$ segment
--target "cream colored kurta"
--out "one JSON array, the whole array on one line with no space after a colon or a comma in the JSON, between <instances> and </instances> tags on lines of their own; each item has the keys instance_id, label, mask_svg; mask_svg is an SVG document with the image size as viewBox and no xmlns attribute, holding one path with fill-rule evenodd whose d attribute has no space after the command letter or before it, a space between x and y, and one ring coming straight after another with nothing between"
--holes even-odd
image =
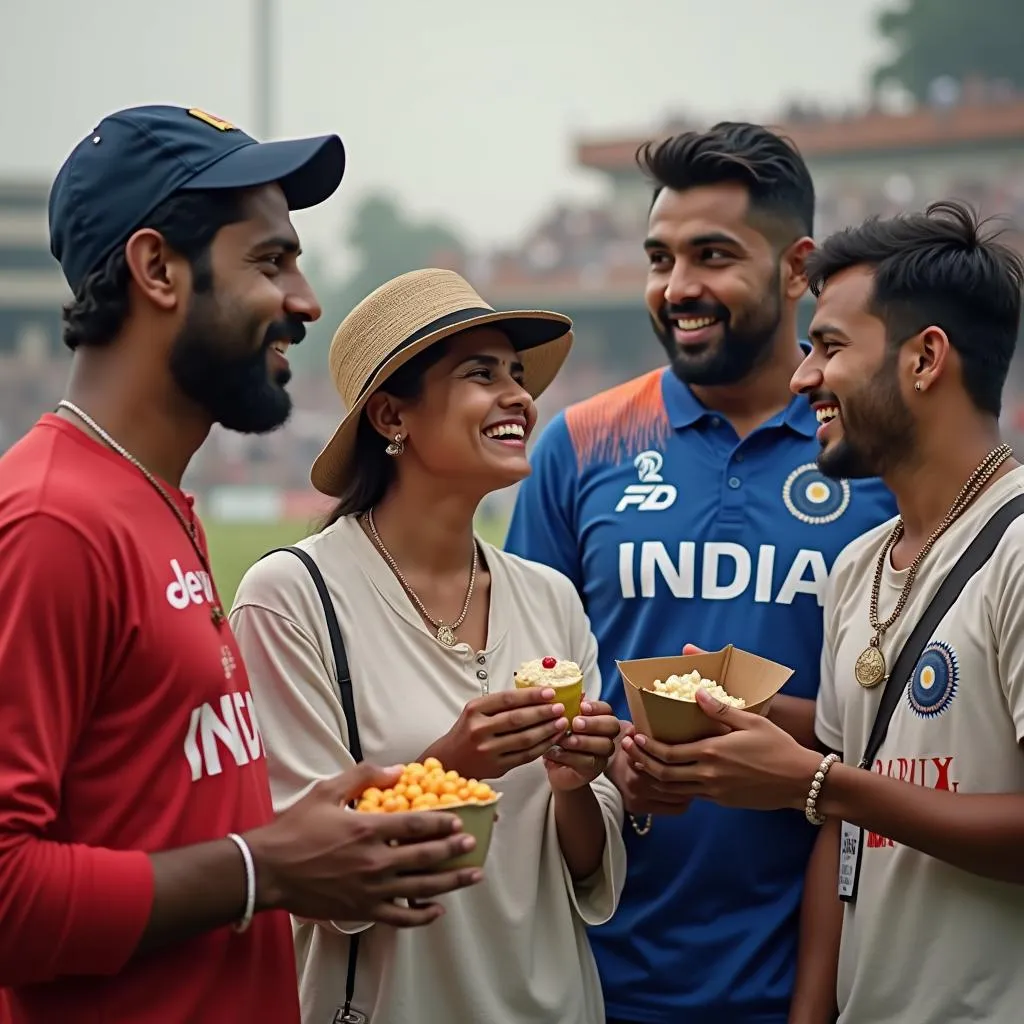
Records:
<instances>
[{"instance_id":1,"label":"cream colored kurta","mask_svg":"<svg viewBox=\"0 0 1024 1024\"><path fill-rule=\"evenodd\" d=\"M378 923L363 933L354 1006L380 1024L604 1024L601 990L584 926L605 923L615 910L625 876L621 797L605 776L592 784L606 819L606 845L601 869L583 884L574 884L562 858L554 820L552 796L543 764L536 760L491 783L503 796L482 884L441 898L447 913L429 927L402 931ZM555 571L482 544L491 580L487 649L477 652L462 644L448 650L429 633L398 581L354 519L347 518L299 544L315 558L330 588L346 643L364 758L382 765L411 761L451 728L465 704L483 692L512 688L514 670L523 660L550 655L577 661L584 671L586 693L594 700L600 692L596 644L578 595L569 581ZM242 580L230 618L248 668L269 764L275 807L286 809L315 782L352 765L343 713L335 695L334 668L323 612L305 567L290 553L274 553L252 567ZM330 1024L343 1001L349 940L339 925L294 921L304 1024Z\"/></svg>"}]
</instances>

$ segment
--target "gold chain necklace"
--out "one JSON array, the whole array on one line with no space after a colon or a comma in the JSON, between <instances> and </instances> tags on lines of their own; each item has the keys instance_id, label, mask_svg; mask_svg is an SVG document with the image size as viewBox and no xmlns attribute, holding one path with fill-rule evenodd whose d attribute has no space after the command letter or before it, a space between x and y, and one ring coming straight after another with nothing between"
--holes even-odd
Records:
<instances>
[{"instance_id":1,"label":"gold chain necklace","mask_svg":"<svg viewBox=\"0 0 1024 1024\"><path fill-rule=\"evenodd\" d=\"M966 482L947 513L909 566L906 579L893 611L883 623L878 617L878 605L884 568L892 548L904 534L904 525L902 517L895 524L879 557L872 584L869 613L869 621L873 634L868 646L855 661L854 674L859 684L866 689L874 688L887 678L887 664L880 648L882 637L898 619L907 602L922 561L942 534L959 518L1003 463L1013 455L1012 447L1002 444L988 453Z\"/></svg>"},{"instance_id":2,"label":"gold chain necklace","mask_svg":"<svg viewBox=\"0 0 1024 1024\"><path fill-rule=\"evenodd\" d=\"M378 533L373 520L372 510L367 510L366 518L373 540L403 587L421 614L435 630L436 639L447 647L453 647L456 642L455 630L459 628L466 618L474 590L478 566L478 547L474 539L472 564L469 582L461 613L457 619L449 625L432 617L406 580L397 563L384 544Z\"/></svg>"},{"instance_id":3,"label":"gold chain necklace","mask_svg":"<svg viewBox=\"0 0 1024 1024\"><path fill-rule=\"evenodd\" d=\"M68 400L61 400L56 407L67 409L89 426L109 447L137 469L159 494L178 520L187 535L198 558L213 585L213 576L207 559L198 541L194 522L188 522L173 499L155 477L140 461L118 442L90 416ZM211 619L215 627L219 630L226 619L218 598L215 594L210 606Z\"/></svg>"}]
</instances>

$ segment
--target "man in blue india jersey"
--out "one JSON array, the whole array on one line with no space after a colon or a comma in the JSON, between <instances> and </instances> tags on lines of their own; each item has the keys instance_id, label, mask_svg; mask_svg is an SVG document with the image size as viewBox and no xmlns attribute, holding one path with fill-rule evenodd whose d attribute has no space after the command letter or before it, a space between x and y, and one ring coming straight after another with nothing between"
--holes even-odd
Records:
<instances>
[{"instance_id":1,"label":"man in blue india jersey","mask_svg":"<svg viewBox=\"0 0 1024 1024\"><path fill-rule=\"evenodd\" d=\"M1024 261L969 206L942 200L921 211L864 223L829 236L808 262L808 278L818 301L808 332L814 348L793 379L795 390L830 390L835 402L818 461L823 472L850 477L878 474L897 499L900 516L861 536L839 555L829 579L816 729L819 750L807 749L761 716L700 697L699 702L719 735L676 748L677 765L646 762L646 749L632 748L636 763L709 799L733 806L800 809L820 829L807 872L791 1024L1020 1024L1024 999L1024 856L1024 515L1013 518L1024 495L1024 466L1000 437L999 415L1020 329Z\"/></svg>"},{"instance_id":2,"label":"man in blue india jersey","mask_svg":"<svg viewBox=\"0 0 1024 1024\"><path fill-rule=\"evenodd\" d=\"M535 445L532 476L521 486L507 541L508 549L562 570L582 593L599 645L604 694L622 719L630 718L615 660L678 654L684 640L714 651L730 643L795 669L770 713L774 722L806 745L813 745L814 700L818 689L824 587L833 561L847 543L894 514L892 495L876 480L832 480L817 470L819 411L832 407L829 394L793 397L789 384L806 351L797 337L797 306L807 287L803 263L813 247L814 188L804 160L789 142L759 125L724 122L704 133L689 132L642 148L637 161L655 185L645 249L650 263L645 297L654 331L670 364L569 408L555 418ZM681 787L656 782L619 753L608 770L625 797L629 871L620 909L612 921L592 932L610 1024L786 1024L793 986L802 880L815 833L799 811L744 811L694 799Z\"/></svg>"}]
</instances>

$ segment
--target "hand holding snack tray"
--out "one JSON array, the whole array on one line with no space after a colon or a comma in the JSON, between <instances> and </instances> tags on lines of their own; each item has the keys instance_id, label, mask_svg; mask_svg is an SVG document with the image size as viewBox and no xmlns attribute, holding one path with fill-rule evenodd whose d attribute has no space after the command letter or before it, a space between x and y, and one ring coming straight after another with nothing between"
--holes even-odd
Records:
<instances>
[{"instance_id":1,"label":"hand holding snack tray","mask_svg":"<svg viewBox=\"0 0 1024 1024\"><path fill-rule=\"evenodd\" d=\"M604 771L621 727L608 705L599 701L582 701L583 674L575 662L547 657L524 662L515 673L515 689L495 692L468 702L451 730L424 752L421 760L432 756L467 777L496 780L512 769L546 755L545 762L553 788L567 790L585 786Z\"/></svg>"},{"instance_id":2,"label":"hand holding snack tray","mask_svg":"<svg viewBox=\"0 0 1024 1024\"><path fill-rule=\"evenodd\" d=\"M497 691L474 699L467 703L452 728L421 755L420 762L431 756L466 778L499 779L512 769L535 760L545 754L570 727L563 704L556 702L556 691L549 687Z\"/></svg>"},{"instance_id":3,"label":"hand holding snack tray","mask_svg":"<svg viewBox=\"0 0 1024 1024\"><path fill-rule=\"evenodd\" d=\"M406 812L446 811L455 814L461 822L464 833L473 837L475 844L471 850L449 858L438 865L437 871L482 866L486 859L500 796L489 785L474 778L465 778L453 769L446 770L438 759L428 756L423 762L406 763L394 785L388 787L370 786L359 794L356 810L364 813L383 814L399 814Z\"/></svg>"},{"instance_id":4,"label":"hand holding snack tray","mask_svg":"<svg viewBox=\"0 0 1024 1024\"><path fill-rule=\"evenodd\" d=\"M423 926L437 919L445 911L433 898L481 882L482 873L461 859L487 850L480 836L460 819L454 807L451 814L359 816L344 806L369 790L393 787L399 780L400 768L380 768L364 761L348 771L315 784L307 794L265 826L245 833L256 868L258 907L284 909L298 918L313 920L377 921L401 928ZM404 907L395 900L410 901Z\"/></svg>"},{"instance_id":5,"label":"hand holding snack tray","mask_svg":"<svg viewBox=\"0 0 1024 1024\"><path fill-rule=\"evenodd\" d=\"M609 763L607 774L622 795L624 809L630 814L636 816L656 815L663 816L679 815L686 811L694 796L691 788L660 781L651 773L643 770L643 763L637 756L638 749L629 734L623 738L620 748Z\"/></svg>"},{"instance_id":6,"label":"hand holding snack tray","mask_svg":"<svg viewBox=\"0 0 1024 1024\"><path fill-rule=\"evenodd\" d=\"M720 652L690 654L678 659L649 659L645 666L638 662L621 664L631 708L636 722L635 734L623 740L618 772L637 789L636 775L648 780L643 788L657 798L680 801L699 796L725 805L770 810L781 806L773 780L777 774L805 779L810 759L821 760L765 717L774 696L791 674L791 670L729 646ZM688 681L649 679L649 672L673 661L688 672ZM651 701L659 698L687 701L686 715L667 714ZM715 670L725 685L716 683ZM635 674L631 682L626 671Z\"/></svg>"},{"instance_id":7,"label":"hand holding snack tray","mask_svg":"<svg viewBox=\"0 0 1024 1024\"><path fill-rule=\"evenodd\" d=\"M660 781L654 773L643 770L643 758L636 753L636 741L632 734L623 739L622 749L625 753L619 757L612 771L613 778L623 794L625 808L632 814L679 814L686 810L692 798L688 791L680 791L669 782ZM702 677L699 671L694 670L683 675L671 674L665 680L655 679L651 691L672 699L696 702L698 689L730 706L745 707L743 698L734 697L713 680ZM646 738L641 736L641 742L646 743Z\"/></svg>"}]
</instances>

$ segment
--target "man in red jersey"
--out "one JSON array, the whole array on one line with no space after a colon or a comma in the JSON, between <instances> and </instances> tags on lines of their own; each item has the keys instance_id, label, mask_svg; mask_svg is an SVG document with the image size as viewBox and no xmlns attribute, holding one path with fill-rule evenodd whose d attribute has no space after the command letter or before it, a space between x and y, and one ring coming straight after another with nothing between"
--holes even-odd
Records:
<instances>
[{"instance_id":1,"label":"man in red jersey","mask_svg":"<svg viewBox=\"0 0 1024 1024\"><path fill-rule=\"evenodd\" d=\"M203 111L161 106L123 110L107 117L73 150L55 180L50 199L51 245L75 296L65 312L65 341L74 353L67 397L0 460L0 858L0 976L15 1023L297 1024L299 1016L289 915L343 922L380 921L400 926L426 925L442 911L430 898L479 881L479 871L440 872L440 861L473 845L452 815L357 816L343 806L363 786L394 781L396 772L366 767L320 783L276 820L272 810L263 746L244 668L211 577L204 534L179 480L214 423L251 434L273 430L289 416L287 348L321 312L296 262L300 249L289 210L317 205L336 190L344 169L344 148L337 136L263 144Z\"/></svg>"}]
</instances>

